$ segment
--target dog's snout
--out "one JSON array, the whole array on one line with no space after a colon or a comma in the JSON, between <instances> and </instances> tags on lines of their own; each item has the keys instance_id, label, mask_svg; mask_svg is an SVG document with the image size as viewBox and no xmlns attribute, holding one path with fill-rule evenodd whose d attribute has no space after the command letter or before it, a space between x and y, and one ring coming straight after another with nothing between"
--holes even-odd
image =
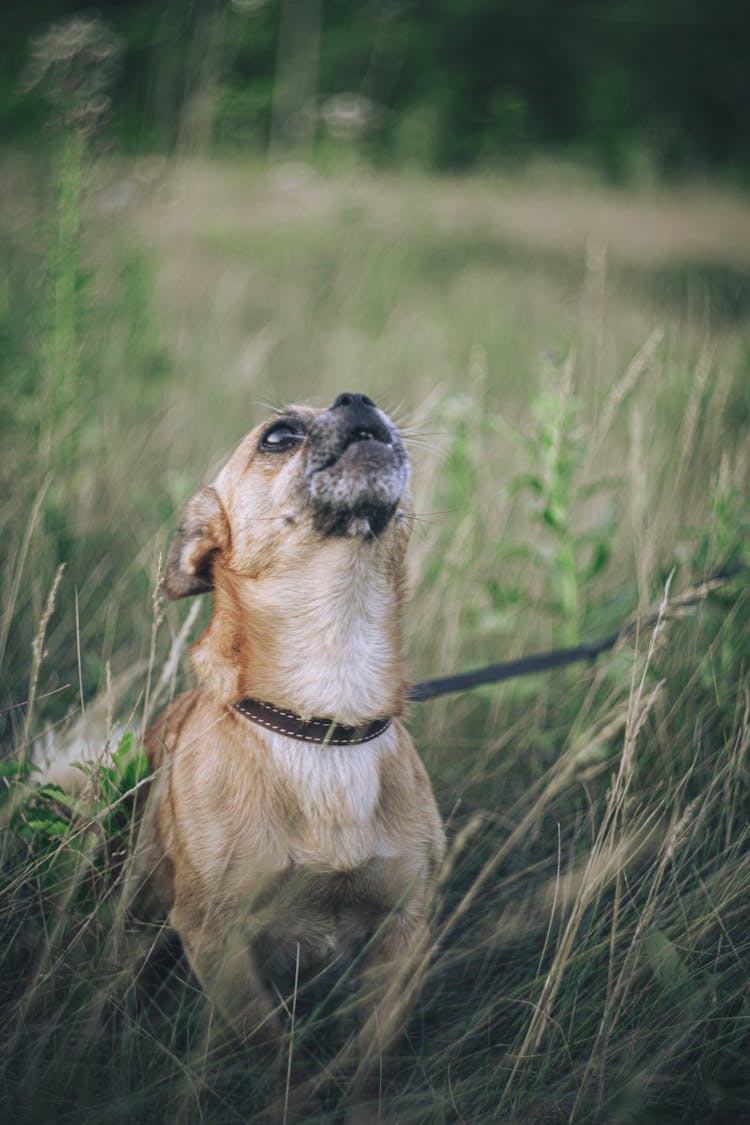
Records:
<instances>
[{"instance_id":1,"label":"dog's snout","mask_svg":"<svg viewBox=\"0 0 750 1125\"><path fill-rule=\"evenodd\" d=\"M337 396L330 407L317 414L309 426L303 452L304 482L312 503L316 528L325 536L362 536L369 541L380 536L395 515L399 501L408 483L409 471L407 455L397 429L391 420L364 394L345 392Z\"/></svg>"},{"instance_id":2,"label":"dog's snout","mask_svg":"<svg viewBox=\"0 0 750 1125\"><path fill-rule=\"evenodd\" d=\"M363 394L346 392L338 395L327 413L336 426L338 432L348 446L351 442L373 440L391 444L393 436L392 429L387 420L368 396Z\"/></svg>"},{"instance_id":3,"label":"dog's snout","mask_svg":"<svg viewBox=\"0 0 750 1125\"><path fill-rule=\"evenodd\" d=\"M365 407L374 408L375 404L368 396L356 393L343 393L338 395L332 405L331 409L336 409L340 407Z\"/></svg>"}]
</instances>

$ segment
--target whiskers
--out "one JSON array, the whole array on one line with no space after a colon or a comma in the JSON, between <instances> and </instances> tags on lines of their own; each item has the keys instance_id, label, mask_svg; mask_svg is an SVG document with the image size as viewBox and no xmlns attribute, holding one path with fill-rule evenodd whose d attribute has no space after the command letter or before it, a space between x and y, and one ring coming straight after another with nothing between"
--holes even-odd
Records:
<instances>
[{"instance_id":1,"label":"whiskers","mask_svg":"<svg viewBox=\"0 0 750 1125\"><path fill-rule=\"evenodd\" d=\"M260 412L267 413L282 414L297 406L304 405L313 408L323 408L331 404L328 396L310 395L303 398L296 398L292 401L285 399L271 397L267 398L253 398L251 405Z\"/></svg>"},{"instance_id":2,"label":"whiskers","mask_svg":"<svg viewBox=\"0 0 750 1125\"><path fill-rule=\"evenodd\" d=\"M423 450L436 456L442 461L446 460L447 452L440 440L450 437L449 431L429 431L424 428L423 420L430 417L431 408L429 403L424 405L417 411L409 411L402 400L393 406L385 405L381 407L388 415L395 425L403 442L411 448Z\"/></svg>"},{"instance_id":3,"label":"whiskers","mask_svg":"<svg viewBox=\"0 0 750 1125\"><path fill-rule=\"evenodd\" d=\"M290 404L279 398L270 398L268 399L254 398L251 404L254 409L264 413L281 414L287 410Z\"/></svg>"},{"instance_id":4,"label":"whiskers","mask_svg":"<svg viewBox=\"0 0 750 1125\"><path fill-rule=\"evenodd\" d=\"M404 444L412 448L424 450L434 455L444 462L448 459L448 452L443 445L436 440L449 436L444 432L438 431L431 433L416 431L411 432L407 429L399 428L399 433Z\"/></svg>"}]
</instances>

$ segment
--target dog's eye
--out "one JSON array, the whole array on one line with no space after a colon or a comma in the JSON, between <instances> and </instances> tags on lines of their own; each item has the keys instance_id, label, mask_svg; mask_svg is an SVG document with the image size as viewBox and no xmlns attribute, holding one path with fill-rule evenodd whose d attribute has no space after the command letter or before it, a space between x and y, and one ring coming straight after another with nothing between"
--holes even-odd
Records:
<instances>
[{"instance_id":1,"label":"dog's eye","mask_svg":"<svg viewBox=\"0 0 750 1125\"><path fill-rule=\"evenodd\" d=\"M261 450L273 452L286 451L303 440L303 434L300 429L288 422L279 422L272 426L264 435L260 444Z\"/></svg>"}]
</instances>

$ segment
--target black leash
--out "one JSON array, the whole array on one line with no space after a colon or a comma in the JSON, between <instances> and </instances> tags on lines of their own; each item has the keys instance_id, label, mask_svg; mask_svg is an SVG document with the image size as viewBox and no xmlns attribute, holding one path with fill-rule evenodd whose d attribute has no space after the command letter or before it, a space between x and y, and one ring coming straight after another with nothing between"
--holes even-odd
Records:
<instances>
[{"instance_id":1,"label":"black leash","mask_svg":"<svg viewBox=\"0 0 750 1125\"><path fill-rule=\"evenodd\" d=\"M658 612L632 622L606 638L574 647L536 654L513 661L492 665L471 671L418 683L409 692L409 701L420 702L487 684L558 668L574 663L594 660L602 653L615 647L618 642L643 630L655 627L659 621L680 610L699 604L708 594L748 567L738 564L715 572L698 587L691 589L669 602Z\"/></svg>"},{"instance_id":2,"label":"black leash","mask_svg":"<svg viewBox=\"0 0 750 1125\"><path fill-rule=\"evenodd\" d=\"M517 677L562 667L572 663L595 659L600 653L613 647L623 634L624 630L599 641L566 649L556 650L532 655L512 661L493 665L467 672L417 683L409 693L409 701L423 701L447 694L468 690L486 684L499 682Z\"/></svg>"}]
</instances>

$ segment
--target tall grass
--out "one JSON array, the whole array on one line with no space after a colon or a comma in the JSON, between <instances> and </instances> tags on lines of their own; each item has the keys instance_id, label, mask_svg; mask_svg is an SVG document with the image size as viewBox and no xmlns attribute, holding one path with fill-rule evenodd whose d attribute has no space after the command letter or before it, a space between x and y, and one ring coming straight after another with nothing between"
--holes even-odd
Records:
<instances>
[{"instance_id":1,"label":"tall grass","mask_svg":"<svg viewBox=\"0 0 750 1125\"><path fill-rule=\"evenodd\" d=\"M398 418L411 445L419 520L409 555L413 596L407 625L415 678L603 635L648 609L660 618L594 664L414 707L411 724L447 821L451 850L436 911L430 973L386 1102L399 1122L738 1121L750 1114L748 762L750 715L747 575L742 573L708 593L703 578L728 562L750 563L748 343L748 209L739 201L703 192L658 199L536 179L435 181L415 176L319 175L245 165L82 163L76 234L61 267L53 231L61 202L44 168L11 158L0 213L7 284L1 305L7 409L2 426L3 852L0 1087L6 1117L24 1121L260 1121L267 1082L259 1063L222 1029L174 945L127 917L120 904L132 816L144 779L133 731L189 674L177 668L188 608L154 602L159 564L176 507L273 401L329 401L342 389L363 389ZM53 275L64 269L67 313L65 407L52 420L74 438L63 462L51 463L41 438L50 415L45 394ZM81 798L37 781L28 767L46 752L90 759ZM294 1046L320 1064L336 1030L327 1008L296 1012ZM311 1119L339 1119L347 1082L339 1080ZM342 1028L351 1026L348 995L335 992Z\"/></svg>"}]
</instances>

